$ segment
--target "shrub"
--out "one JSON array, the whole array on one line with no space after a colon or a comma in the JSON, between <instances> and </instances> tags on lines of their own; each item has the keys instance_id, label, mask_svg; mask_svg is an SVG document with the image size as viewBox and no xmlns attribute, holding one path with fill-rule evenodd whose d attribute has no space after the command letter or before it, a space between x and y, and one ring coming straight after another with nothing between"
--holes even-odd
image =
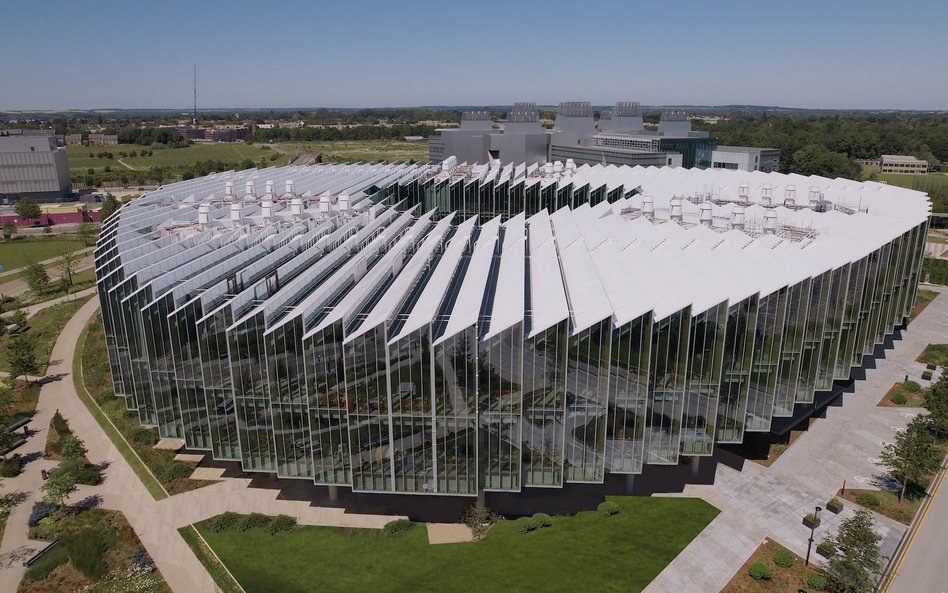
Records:
<instances>
[{"instance_id":1,"label":"shrub","mask_svg":"<svg viewBox=\"0 0 948 593\"><path fill-rule=\"evenodd\" d=\"M818 521L818 516L813 513L809 513L803 518L807 521L811 523L814 523Z\"/></svg>"},{"instance_id":2,"label":"shrub","mask_svg":"<svg viewBox=\"0 0 948 593\"><path fill-rule=\"evenodd\" d=\"M544 513L535 513L532 518L537 523L538 527L548 527L552 525L552 519L548 514Z\"/></svg>"},{"instance_id":3,"label":"shrub","mask_svg":"<svg viewBox=\"0 0 948 593\"><path fill-rule=\"evenodd\" d=\"M618 505L615 503L610 501L606 501L598 505L597 510L598 514L603 517L608 517L612 515L617 514L619 511Z\"/></svg>"},{"instance_id":4,"label":"shrub","mask_svg":"<svg viewBox=\"0 0 948 593\"><path fill-rule=\"evenodd\" d=\"M412 521L404 519L399 519L386 524L383 529L383 533L390 535L394 534L398 532L410 530L414 527L414 523Z\"/></svg>"},{"instance_id":5,"label":"shrub","mask_svg":"<svg viewBox=\"0 0 948 593\"><path fill-rule=\"evenodd\" d=\"M920 393L922 389L921 385L917 382L912 380L907 380L902 384L902 388L906 391L913 394Z\"/></svg>"},{"instance_id":6,"label":"shrub","mask_svg":"<svg viewBox=\"0 0 948 593\"><path fill-rule=\"evenodd\" d=\"M748 572L750 576L756 580L771 580L773 576L773 570L767 565L760 562L756 562L750 566Z\"/></svg>"},{"instance_id":7,"label":"shrub","mask_svg":"<svg viewBox=\"0 0 948 593\"><path fill-rule=\"evenodd\" d=\"M40 580L47 576L53 570L59 566L69 561L69 557L64 547L57 545L45 554L25 571L25 578L32 580Z\"/></svg>"},{"instance_id":8,"label":"shrub","mask_svg":"<svg viewBox=\"0 0 948 593\"><path fill-rule=\"evenodd\" d=\"M258 513L251 513L251 514L244 516L236 526L237 530L241 531L245 531L252 528L265 528L270 523L271 519L269 516Z\"/></svg>"},{"instance_id":9,"label":"shrub","mask_svg":"<svg viewBox=\"0 0 948 593\"><path fill-rule=\"evenodd\" d=\"M513 530L514 528L515 533L524 534L537 528L537 523L530 517L520 517L514 521Z\"/></svg>"},{"instance_id":10,"label":"shrub","mask_svg":"<svg viewBox=\"0 0 948 593\"><path fill-rule=\"evenodd\" d=\"M929 381L932 379L932 372L930 371L924 371L922 374L921 378L924 380Z\"/></svg>"},{"instance_id":11,"label":"shrub","mask_svg":"<svg viewBox=\"0 0 948 593\"><path fill-rule=\"evenodd\" d=\"M905 405L908 401L907 397L901 393L896 393L890 398L893 403L897 405Z\"/></svg>"},{"instance_id":12,"label":"shrub","mask_svg":"<svg viewBox=\"0 0 948 593\"><path fill-rule=\"evenodd\" d=\"M30 516L28 519L28 527L32 528L37 527L40 523L40 521L46 518L59 507L54 504L50 504L41 502L37 502L33 508Z\"/></svg>"},{"instance_id":13,"label":"shrub","mask_svg":"<svg viewBox=\"0 0 948 593\"><path fill-rule=\"evenodd\" d=\"M280 515L270 521L266 528L266 533L270 535L274 535L279 532L292 530L296 526L297 522L296 518L285 515Z\"/></svg>"},{"instance_id":14,"label":"shrub","mask_svg":"<svg viewBox=\"0 0 948 593\"><path fill-rule=\"evenodd\" d=\"M808 577L808 586L818 591L825 591L829 586L829 580L823 574L813 572Z\"/></svg>"},{"instance_id":15,"label":"shrub","mask_svg":"<svg viewBox=\"0 0 948 593\"><path fill-rule=\"evenodd\" d=\"M818 546L822 548L831 554L835 554L836 550L836 546L834 541L829 537L819 543Z\"/></svg>"},{"instance_id":16,"label":"shrub","mask_svg":"<svg viewBox=\"0 0 948 593\"><path fill-rule=\"evenodd\" d=\"M133 564L140 566L150 566L153 564L153 560L142 545L138 545L135 550L133 554Z\"/></svg>"},{"instance_id":17,"label":"shrub","mask_svg":"<svg viewBox=\"0 0 948 593\"><path fill-rule=\"evenodd\" d=\"M158 436L155 430L142 427L137 427L130 432L129 437L133 442L139 443L150 446L157 444L158 440Z\"/></svg>"},{"instance_id":18,"label":"shrub","mask_svg":"<svg viewBox=\"0 0 948 593\"><path fill-rule=\"evenodd\" d=\"M97 531L91 528L85 528L78 531L64 533L60 540L66 551L73 566L88 578L95 581L106 574L106 568L103 557L103 544Z\"/></svg>"},{"instance_id":19,"label":"shrub","mask_svg":"<svg viewBox=\"0 0 948 593\"><path fill-rule=\"evenodd\" d=\"M21 456L19 454L15 454L8 459L3 459L0 463L0 477L11 478L20 474L23 464Z\"/></svg>"},{"instance_id":20,"label":"shrub","mask_svg":"<svg viewBox=\"0 0 948 593\"><path fill-rule=\"evenodd\" d=\"M179 479L189 478L195 469L192 466L182 461L173 461L166 465L163 470L163 480L168 482Z\"/></svg>"},{"instance_id":21,"label":"shrub","mask_svg":"<svg viewBox=\"0 0 948 593\"><path fill-rule=\"evenodd\" d=\"M856 502L861 505L867 507L878 507L881 503L880 499L876 495L866 492L864 492L857 495Z\"/></svg>"},{"instance_id":22,"label":"shrub","mask_svg":"<svg viewBox=\"0 0 948 593\"><path fill-rule=\"evenodd\" d=\"M833 497L829 502L828 505L831 505L837 507L842 507L844 503L843 504L842 500L837 497Z\"/></svg>"},{"instance_id":23,"label":"shrub","mask_svg":"<svg viewBox=\"0 0 948 593\"><path fill-rule=\"evenodd\" d=\"M77 484L90 485L99 485L102 481L101 472L97 466L82 460L70 460L65 462L50 474L60 472L69 473Z\"/></svg>"},{"instance_id":24,"label":"shrub","mask_svg":"<svg viewBox=\"0 0 948 593\"><path fill-rule=\"evenodd\" d=\"M786 568L788 568L792 566L794 562L793 554L787 550L781 549L774 552L773 558L774 562L779 566Z\"/></svg>"},{"instance_id":25,"label":"shrub","mask_svg":"<svg viewBox=\"0 0 948 593\"><path fill-rule=\"evenodd\" d=\"M210 518L207 522L207 527L214 532L218 532L236 527L242 518L235 512L226 512Z\"/></svg>"}]
</instances>

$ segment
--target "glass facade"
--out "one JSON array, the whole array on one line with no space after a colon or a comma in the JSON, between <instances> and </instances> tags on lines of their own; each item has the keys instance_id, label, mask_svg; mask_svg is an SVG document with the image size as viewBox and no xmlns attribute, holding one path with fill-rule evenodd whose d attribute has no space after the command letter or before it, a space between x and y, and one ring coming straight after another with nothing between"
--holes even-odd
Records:
<instances>
[{"instance_id":1,"label":"glass facade","mask_svg":"<svg viewBox=\"0 0 948 593\"><path fill-rule=\"evenodd\" d=\"M571 182L554 182L522 167L445 176L416 165L364 165L352 179L321 167L296 184L313 193L351 191L359 209L325 214L314 199L305 216L293 213L261 235L262 223L227 226L223 206L211 212L214 224L198 222L197 203L220 191L217 180L192 180L197 202L171 206L150 193L106 224L94 256L106 343L116 391L146 426L157 426L163 438L182 438L189 449L210 451L215 459L240 461L244 469L369 492L475 496L481 490L514 492L575 482L602 483L607 474L640 474L645 464L674 465L684 456L712 455L715 444L741 443L745 432L769 431L774 417L793 416L795 405L813 403L816 391L828 390L908 316L915 296L927 228L927 220L844 261L840 258L771 292L704 300L698 313L683 300L673 309L625 250L644 243L653 251L668 241L685 250L687 223L667 234L630 206L641 185L626 179L604 181L577 173ZM577 267L551 280L570 305L535 328L545 294L531 290L552 260L531 260L544 244L560 257L578 240L591 264L614 258L627 283L601 282L607 308L575 321L587 301ZM545 211L587 222L527 225L501 222ZM437 267L463 222L475 218L448 270ZM510 296L520 277L499 282L502 267L525 270L523 307ZM644 310L618 312L622 306L650 290ZM785 237L768 242L770 249L802 249ZM460 290L469 278L484 279L473 292ZM177 235L166 232L172 222L190 229ZM239 175L290 175L278 169ZM480 245L491 252L473 263ZM427 219L418 212L439 209Z\"/></svg>"}]
</instances>

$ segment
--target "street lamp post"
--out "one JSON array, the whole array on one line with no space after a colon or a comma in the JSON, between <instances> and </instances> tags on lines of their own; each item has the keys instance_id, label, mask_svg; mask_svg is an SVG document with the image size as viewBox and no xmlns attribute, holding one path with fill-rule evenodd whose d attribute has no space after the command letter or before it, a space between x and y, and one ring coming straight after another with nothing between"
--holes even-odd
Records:
<instances>
[{"instance_id":1,"label":"street lamp post","mask_svg":"<svg viewBox=\"0 0 948 593\"><path fill-rule=\"evenodd\" d=\"M808 546L805 564L807 567L809 564L810 554L811 552L812 544L814 540L814 534L816 525L819 519L819 512L823 509L817 505L815 508L815 520L811 528L811 532L810 537L808 541Z\"/></svg>"}]
</instances>

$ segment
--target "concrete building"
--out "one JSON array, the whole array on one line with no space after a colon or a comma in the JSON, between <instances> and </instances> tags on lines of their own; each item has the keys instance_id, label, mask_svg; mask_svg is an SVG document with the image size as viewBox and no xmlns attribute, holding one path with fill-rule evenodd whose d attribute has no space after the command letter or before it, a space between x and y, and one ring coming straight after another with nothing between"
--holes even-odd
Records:
<instances>
[{"instance_id":1,"label":"concrete building","mask_svg":"<svg viewBox=\"0 0 948 593\"><path fill-rule=\"evenodd\" d=\"M58 201L67 198L72 192L72 188L66 149L57 147L55 136L0 136L0 199L6 204L14 203L27 196L35 201Z\"/></svg>"},{"instance_id":2,"label":"concrete building","mask_svg":"<svg viewBox=\"0 0 948 593\"><path fill-rule=\"evenodd\" d=\"M803 420L833 398L834 381L851 381L851 371L906 319L914 302L931 206L925 193L881 184L746 171L545 164L466 165L449 156L442 166L397 164L321 165L227 172L176 183L128 203L104 225L95 252L99 297L115 391L145 424L217 459L239 461L244 469L364 492L475 497L487 491L520 492L639 475L646 465L675 465L779 424Z\"/></svg>"},{"instance_id":3,"label":"concrete building","mask_svg":"<svg viewBox=\"0 0 948 593\"><path fill-rule=\"evenodd\" d=\"M101 134L95 133L93 134L89 134L88 143L89 146L107 146L118 145L118 135Z\"/></svg>"},{"instance_id":4,"label":"concrete building","mask_svg":"<svg viewBox=\"0 0 948 593\"><path fill-rule=\"evenodd\" d=\"M696 166L700 168L725 169L749 171L775 172L779 170L780 149L748 147L719 146L714 149L698 149L696 155Z\"/></svg>"},{"instance_id":5,"label":"concrete building","mask_svg":"<svg viewBox=\"0 0 948 593\"><path fill-rule=\"evenodd\" d=\"M879 169L881 173L918 174L927 174L929 165L928 161L920 160L913 156L899 155L882 155L879 164Z\"/></svg>"},{"instance_id":6,"label":"concrete building","mask_svg":"<svg viewBox=\"0 0 948 593\"><path fill-rule=\"evenodd\" d=\"M577 164L607 164L637 166L695 166L697 149L714 150L718 142L706 132L692 131L689 119L683 112L668 112L663 115L658 130L647 130L644 125L639 103L619 102L613 110L603 112L597 128L592 107L589 102L563 102L559 106L553 128L545 131L540 124L535 103L517 103L509 113L503 130L495 130L486 112L469 112L464 115L459 130L443 129L429 139L429 158L432 163L439 163L449 156L455 156L460 163L520 163L544 165L548 162L572 160Z\"/></svg>"}]
</instances>

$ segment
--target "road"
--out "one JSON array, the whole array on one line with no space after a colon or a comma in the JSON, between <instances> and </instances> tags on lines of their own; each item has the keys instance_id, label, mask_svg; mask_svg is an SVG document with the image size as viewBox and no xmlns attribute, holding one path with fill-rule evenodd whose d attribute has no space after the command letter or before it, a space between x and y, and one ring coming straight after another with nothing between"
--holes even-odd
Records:
<instances>
[{"instance_id":1,"label":"road","mask_svg":"<svg viewBox=\"0 0 948 593\"><path fill-rule=\"evenodd\" d=\"M896 569L896 577L889 589L889 593L948 593L948 565L945 561L948 548L948 488L942 487L945 480L944 471L936 484L934 494L926 513L911 540L907 543L908 547L900 565Z\"/></svg>"}]
</instances>

